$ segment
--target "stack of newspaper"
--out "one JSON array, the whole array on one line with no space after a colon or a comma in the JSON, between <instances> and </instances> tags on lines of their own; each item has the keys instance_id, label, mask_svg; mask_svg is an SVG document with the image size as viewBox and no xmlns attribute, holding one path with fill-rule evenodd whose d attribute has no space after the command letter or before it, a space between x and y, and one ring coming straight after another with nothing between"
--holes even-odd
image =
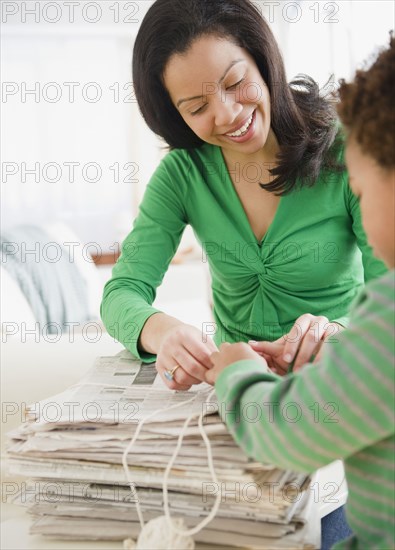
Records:
<instances>
[{"instance_id":1,"label":"stack of newspaper","mask_svg":"<svg viewBox=\"0 0 395 550\"><path fill-rule=\"evenodd\" d=\"M319 533L316 504L309 489L310 479L303 475L256 463L249 459L234 442L218 414L218 408L210 386L203 384L185 392L169 391L156 373L155 365L142 364L125 351L114 357L101 357L79 383L60 394L29 407L25 423L9 434L8 467L10 475L27 476L15 501L27 506L33 518L31 533L67 540L120 540L137 537L141 529L135 505L138 499L145 522L163 514L163 497L162 486L165 469L174 451L181 428L189 415L196 413L186 430L181 448L168 478L169 506L172 518L181 517L188 527L193 527L208 515L220 491L221 503L215 518L193 538L196 542L250 548L315 548L319 546ZM198 427L198 416L203 411L204 416L203 427L210 441L217 482L212 480L207 463L207 450ZM129 483L121 459L139 426L141 430L127 455Z\"/></svg>"}]
</instances>

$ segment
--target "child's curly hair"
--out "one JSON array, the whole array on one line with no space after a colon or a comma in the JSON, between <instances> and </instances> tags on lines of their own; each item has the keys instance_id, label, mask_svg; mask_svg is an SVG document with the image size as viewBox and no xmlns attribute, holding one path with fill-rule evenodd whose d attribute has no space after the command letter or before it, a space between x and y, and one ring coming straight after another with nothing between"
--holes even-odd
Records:
<instances>
[{"instance_id":1,"label":"child's curly hair","mask_svg":"<svg viewBox=\"0 0 395 550\"><path fill-rule=\"evenodd\" d=\"M395 40L391 31L389 48L381 51L373 65L368 70L357 70L354 82L346 83L343 79L340 83L339 94L341 102L337 106L339 115L350 135L354 138L365 154L373 158L384 169L395 169L395 111L394 107L395 87Z\"/></svg>"}]
</instances>

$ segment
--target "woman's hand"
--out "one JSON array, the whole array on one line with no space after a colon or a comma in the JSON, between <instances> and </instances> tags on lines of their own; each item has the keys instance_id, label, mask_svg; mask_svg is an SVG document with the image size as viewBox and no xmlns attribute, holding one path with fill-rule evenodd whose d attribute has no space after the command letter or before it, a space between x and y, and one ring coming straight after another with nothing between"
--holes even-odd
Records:
<instances>
[{"instance_id":1,"label":"woman's hand","mask_svg":"<svg viewBox=\"0 0 395 550\"><path fill-rule=\"evenodd\" d=\"M309 362L317 362L321 359L323 342L344 328L336 322L330 322L325 316L314 316L310 314L305 314L297 319L290 332L274 342L256 342L250 341L249 343L253 350L260 354L266 359L269 366L272 370L278 374L283 375L287 373L291 364L293 363L293 372L297 371L304 365Z\"/></svg>"},{"instance_id":2,"label":"woman's hand","mask_svg":"<svg viewBox=\"0 0 395 550\"><path fill-rule=\"evenodd\" d=\"M194 384L198 384L205 380L207 370L212 367L210 355L218 349L210 337L208 337L203 341L201 331L192 326L184 324L180 324L170 328L166 333L162 341L157 354L156 368L166 385L173 390L188 390ZM166 371L173 371L173 376L172 380L168 380L165 375Z\"/></svg>"},{"instance_id":3,"label":"woman's hand","mask_svg":"<svg viewBox=\"0 0 395 550\"><path fill-rule=\"evenodd\" d=\"M244 343L236 343L234 344L224 343L220 345L220 350L215 352L211 356L211 361L214 367L206 371L206 381L210 384L214 385L219 375L226 367L235 362L240 360L251 359L261 363L264 369L266 370L267 366L266 362L259 354L254 352L248 344Z\"/></svg>"}]
</instances>

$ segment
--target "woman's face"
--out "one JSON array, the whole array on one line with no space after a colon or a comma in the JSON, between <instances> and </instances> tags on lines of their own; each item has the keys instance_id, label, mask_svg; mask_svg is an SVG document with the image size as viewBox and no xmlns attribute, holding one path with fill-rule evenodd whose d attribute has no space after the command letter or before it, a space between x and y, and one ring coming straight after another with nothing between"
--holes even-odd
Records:
<instances>
[{"instance_id":1,"label":"woman's face","mask_svg":"<svg viewBox=\"0 0 395 550\"><path fill-rule=\"evenodd\" d=\"M165 67L164 82L174 104L187 124L197 136L207 143L219 146L226 152L233 152L239 155L255 153L264 147L271 132L270 99L269 92L254 60L247 51L228 40L211 35L201 37L194 41L186 53L173 55Z\"/></svg>"},{"instance_id":2,"label":"woman's face","mask_svg":"<svg viewBox=\"0 0 395 550\"><path fill-rule=\"evenodd\" d=\"M391 269L395 264L395 170L384 171L373 159L362 152L358 144L352 138L348 140L346 151L346 161L349 173L350 185L354 193L360 200L360 207L363 225L369 242L376 256L381 258Z\"/></svg>"}]
</instances>

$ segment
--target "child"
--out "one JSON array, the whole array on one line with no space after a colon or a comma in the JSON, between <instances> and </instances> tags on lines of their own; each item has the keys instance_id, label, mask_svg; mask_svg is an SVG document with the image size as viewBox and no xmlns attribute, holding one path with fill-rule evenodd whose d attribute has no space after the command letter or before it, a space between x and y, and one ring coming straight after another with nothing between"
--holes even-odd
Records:
<instances>
[{"instance_id":1,"label":"child","mask_svg":"<svg viewBox=\"0 0 395 550\"><path fill-rule=\"evenodd\" d=\"M382 52L369 70L358 71L354 83L341 83L339 113L348 133L346 156L352 189L359 198L364 227L371 245L391 270L380 278L368 284L353 307L349 329L340 334L337 346L329 346L319 366L308 364L300 371L281 378L268 369L266 361L246 344L224 344L212 355L213 369L207 372L206 381L215 384L221 414L239 445L255 459L298 471L311 472L337 459L343 459L349 490L347 518L354 534L334 547L355 549L394 548L394 325L394 299L395 233L394 229L395 171L394 94L395 44L392 36L389 48ZM260 421L250 423L243 413L250 402L260 407Z\"/></svg>"}]
</instances>

